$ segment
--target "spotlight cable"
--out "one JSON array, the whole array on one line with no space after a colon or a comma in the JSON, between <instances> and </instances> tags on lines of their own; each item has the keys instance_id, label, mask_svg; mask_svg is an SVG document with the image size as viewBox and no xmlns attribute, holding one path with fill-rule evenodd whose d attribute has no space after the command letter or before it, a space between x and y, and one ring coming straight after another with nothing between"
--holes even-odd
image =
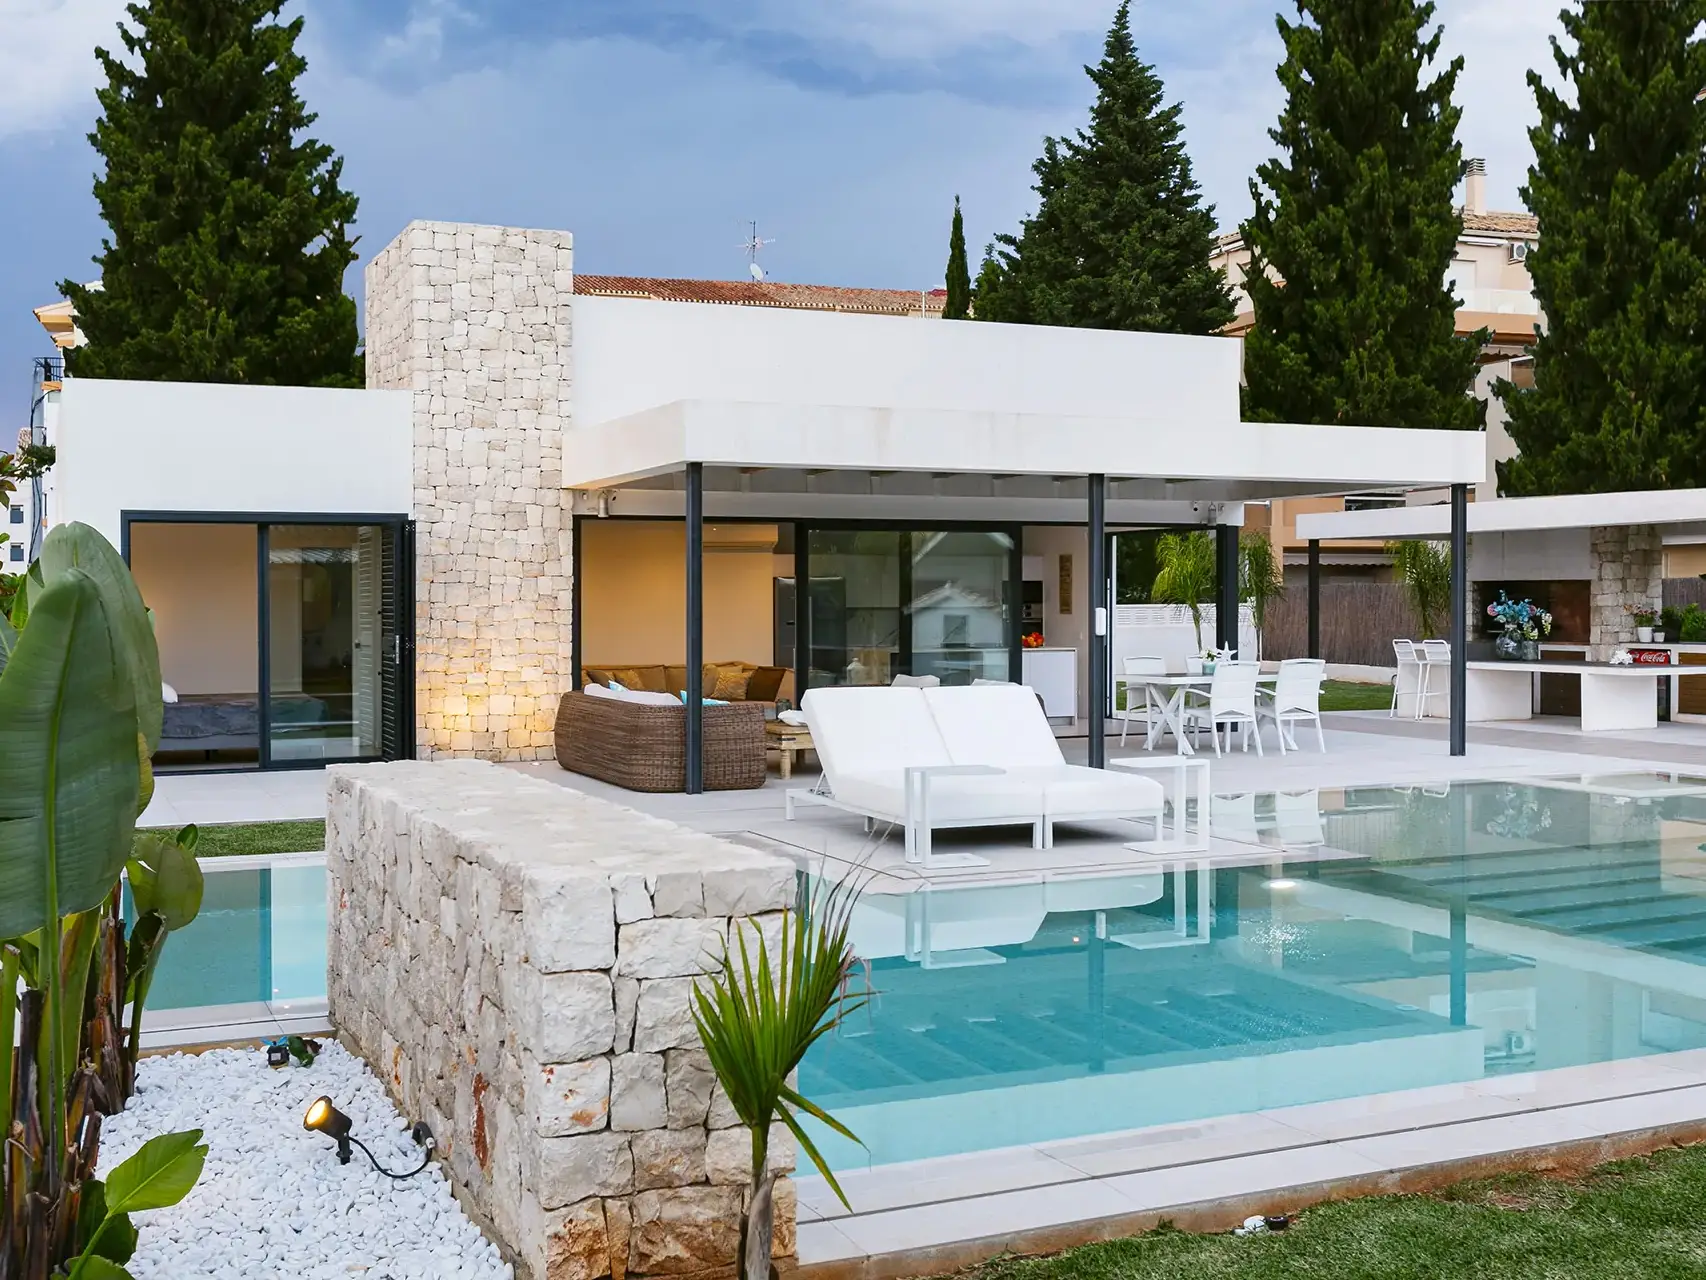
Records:
<instances>
[{"instance_id":1,"label":"spotlight cable","mask_svg":"<svg viewBox=\"0 0 1706 1280\"><path fill-rule=\"evenodd\" d=\"M381 1165L368 1147L356 1137L350 1135L348 1140L363 1151L377 1171L385 1176L394 1180L404 1180L415 1176L424 1170L430 1162L435 1143L430 1137L424 1144L425 1150L421 1164L414 1169L404 1173L392 1172Z\"/></svg>"}]
</instances>

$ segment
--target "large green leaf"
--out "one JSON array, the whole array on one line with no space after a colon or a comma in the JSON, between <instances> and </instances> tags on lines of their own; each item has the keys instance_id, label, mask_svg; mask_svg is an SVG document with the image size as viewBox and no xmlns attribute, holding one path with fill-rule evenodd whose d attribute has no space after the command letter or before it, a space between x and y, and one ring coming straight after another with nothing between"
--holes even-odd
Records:
<instances>
[{"instance_id":1,"label":"large green leaf","mask_svg":"<svg viewBox=\"0 0 1706 1280\"><path fill-rule=\"evenodd\" d=\"M203 1132L198 1129L160 1135L151 1139L110 1173L105 1180L105 1192L108 1214L131 1213L176 1205L193 1188L201 1172L209 1147L199 1144Z\"/></svg>"},{"instance_id":2,"label":"large green leaf","mask_svg":"<svg viewBox=\"0 0 1706 1280\"><path fill-rule=\"evenodd\" d=\"M139 776L133 691L115 654L102 595L95 579L78 568L65 571L32 602L31 618L0 681L0 939L58 929L50 904L50 880L59 917L93 909L108 895L130 849Z\"/></svg>"},{"instance_id":3,"label":"large green leaf","mask_svg":"<svg viewBox=\"0 0 1706 1280\"><path fill-rule=\"evenodd\" d=\"M133 1280L131 1273L122 1266L97 1254L86 1254L78 1259L69 1274L69 1280Z\"/></svg>"},{"instance_id":4,"label":"large green leaf","mask_svg":"<svg viewBox=\"0 0 1706 1280\"><path fill-rule=\"evenodd\" d=\"M0 673L3 673L19 638L18 634L5 617L0 617Z\"/></svg>"},{"instance_id":5,"label":"large green leaf","mask_svg":"<svg viewBox=\"0 0 1706 1280\"><path fill-rule=\"evenodd\" d=\"M138 913L159 913L168 932L181 929L195 919L202 901L204 884L202 871L193 853L176 839L148 833L138 838L132 858L126 865Z\"/></svg>"},{"instance_id":6,"label":"large green leaf","mask_svg":"<svg viewBox=\"0 0 1706 1280\"><path fill-rule=\"evenodd\" d=\"M128 566L113 546L93 527L74 522L55 526L45 538L39 560L47 585L71 567L80 569L94 578L105 600L116 649L132 680L138 730L146 741L150 756L158 748L163 722L163 700L157 642L149 616ZM33 596L29 604L32 613L37 606Z\"/></svg>"}]
</instances>

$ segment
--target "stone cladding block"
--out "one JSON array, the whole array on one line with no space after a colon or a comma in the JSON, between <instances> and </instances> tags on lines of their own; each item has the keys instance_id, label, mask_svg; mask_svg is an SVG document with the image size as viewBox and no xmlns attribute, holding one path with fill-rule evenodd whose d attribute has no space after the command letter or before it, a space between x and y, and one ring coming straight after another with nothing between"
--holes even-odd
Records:
<instances>
[{"instance_id":1,"label":"stone cladding block","mask_svg":"<svg viewBox=\"0 0 1706 1280\"><path fill-rule=\"evenodd\" d=\"M1590 657L1600 662L1609 659L1615 649L1637 643L1633 611L1646 611L1657 615L1663 605L1662 538L1655 526L1610 526L1590 529L1590 549L1593 577L1590 590Z\"/></svg>"},{"instance_id":2,"label":"stone cladding block","mask_svg":"<svg viewBox=\"0 0 1706 1280\"><path fill-rule=\"evenodd\" d=\"M724 1272L733 1266L751 1144L714 1077L691 1020L687 998L735 928L769 941L795 898L795 868L781 858L696 833L570 789L473 759L332 767L328 772L328 989L331 1019L341 1037L372 1064L406 1114L428 1121L458 1199L500 1243L522 1280L582 1280ZM791 1258L796 1236L792 1184L777 1183L775 1239L778 1259ZM771 1159L778 1170L793 1169L793 1145L781 1128L772 1136Z\"/></svg>"},{"instance_id":3,"label":"stone cladding block","mask_svg":"<svg viewBox=\"0 0 1706 1280\"><path fill-rule=\"evenodd\" d=\"M416 611L417 741L421 757L472 756L496 760L550 759L556 703L570 678L571 530L562 479L563 435L571 420L573 241L569 232L419 221L410 223L366 268L368 386L413 391L414 516L417 523Z\"/></svg>"}]
</instances>

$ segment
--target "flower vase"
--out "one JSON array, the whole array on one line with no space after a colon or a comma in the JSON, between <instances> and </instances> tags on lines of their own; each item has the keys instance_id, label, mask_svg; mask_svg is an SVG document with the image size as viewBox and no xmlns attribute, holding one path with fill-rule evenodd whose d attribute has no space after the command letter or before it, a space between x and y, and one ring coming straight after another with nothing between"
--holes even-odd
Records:
<instances>
[{"instance_id":1,"label":"flower vase","mask_svg":"<svg viewBox=\"0 0 1706 1280\"><path fill-rule=\"evenodd\" d=\"M1520 647L1520 654L1521 660L1529 662L1536 662L1540 660L1540 646L1538 640L1524 640Z\"/></svg>"},{"instance_id":2,"label":"flower vase","mask_svg":"<svg viewBox=\"0 0 1706 1280\"><path fill-rule=\"evenodd\" d=\"M1520 643L1517 637L1509 632L1503 632L1494 640L1494 649L1497 659L1511 661L1517 660L1520 654Z\"/></svg>"}]
</instances>

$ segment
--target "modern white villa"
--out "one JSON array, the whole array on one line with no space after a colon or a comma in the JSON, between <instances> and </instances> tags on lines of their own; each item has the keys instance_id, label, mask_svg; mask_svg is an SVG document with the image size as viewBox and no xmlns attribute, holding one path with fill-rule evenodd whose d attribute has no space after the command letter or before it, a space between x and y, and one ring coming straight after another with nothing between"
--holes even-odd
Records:
<instances>
[{"instance_id":1,"label":"modern white villa","mask_svg":"<svg viewBox=\"0 0 1706 1280\"><path fill-rule=\"evenodd\" d=\"M578 292L569 232L414 222L367 265L367 391L69 381L51 397L49 432L60 453L48 494L50 519L93 523L123 548L156 616L171 707L161 764L287 767L332 760L465 755L508 761L550 757L559 699L597 670L686 697L689 736L723 666L747 677L736 697L798 703L808 688L932 676L947 684L1009 679L1048 684L1051 719L1087 724L1095 762L1110 691L1109 535L1125 528L1215 529L1224 563L1235 553L1246 502L1384 488L1474 486L1485 477L1481 439L1458 434L1240 422L1238 340L975 323L916 323L845 291L778 290L776 302L659 301L682 291L599 278L601 293ZM1235 607L1221 607L1219 641L1237 646ZM1027 631L1043 632L1042 652L1021 649ZM685 788L700 787L691 750Z\"/></svg>"}]
</instances>

